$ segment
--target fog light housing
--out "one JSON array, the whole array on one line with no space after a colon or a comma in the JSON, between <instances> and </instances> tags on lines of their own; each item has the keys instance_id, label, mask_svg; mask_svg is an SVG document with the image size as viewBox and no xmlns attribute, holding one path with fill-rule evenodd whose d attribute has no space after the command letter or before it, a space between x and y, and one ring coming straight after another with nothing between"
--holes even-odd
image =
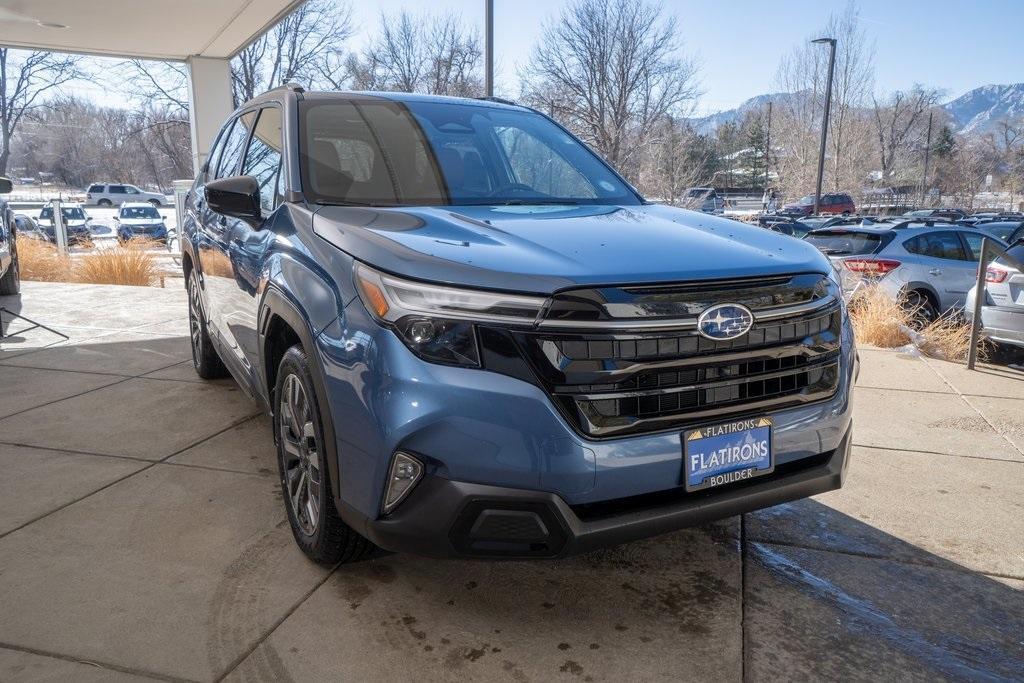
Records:
<instances>
[{"instance_id":1,"label":"fog light housing","mask_svg":"<svg viewBox=\"0 0 1024 683\"><path fill-rule=\"evenodd\" d=\"M412 456L402 452L395 452L389 471L383 506L383 512L386 514L392 511L406 496L423 475L423 464Z\"/></svg>"}]
</instances>

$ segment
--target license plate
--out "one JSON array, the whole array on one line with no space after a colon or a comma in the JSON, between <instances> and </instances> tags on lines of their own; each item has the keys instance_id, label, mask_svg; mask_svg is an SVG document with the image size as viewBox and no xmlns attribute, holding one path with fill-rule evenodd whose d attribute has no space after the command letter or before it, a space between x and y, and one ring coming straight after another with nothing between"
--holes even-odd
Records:
<instances>
[{"instance_id":1,"label":"license plate","mask_svg":"<svg viewBox=\"0 0 1024 683\"><path fill-rule=\"evenodd\" d=\"M766 416L688 430L683 433L684 479L685 491L694 491L744 480L770 473L775 469L772 453L772 420Z\"/></svg>"}]
</instances>

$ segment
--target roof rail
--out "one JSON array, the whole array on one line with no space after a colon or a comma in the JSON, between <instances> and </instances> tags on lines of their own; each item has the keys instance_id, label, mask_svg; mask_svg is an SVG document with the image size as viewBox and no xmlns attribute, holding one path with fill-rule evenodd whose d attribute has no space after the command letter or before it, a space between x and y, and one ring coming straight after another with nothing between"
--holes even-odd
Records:
<instances>
[{"instance_id":1,"label":"roof rail","mask_svg":"<svg viewBox=\"0 0 1024 683\"><path fill-rule=\"evenodd\" d=\"M303 86L295 82L287 82L271 89L266 92L272 92L280 90L286 90L298 93L304 93L305 91Z\"/></svg>"},{"instance_id":2,"label":"roof rail","mask_svg":"<svg viewBox=\"0 0 1024 683\"><path fill-rule=\"evenodd\" d=\"M522 106L515 102L507 99L494 96L483 96L474 98L478 100L494 102L507 105L516 106Z\"/></svg>"}]
</instances>

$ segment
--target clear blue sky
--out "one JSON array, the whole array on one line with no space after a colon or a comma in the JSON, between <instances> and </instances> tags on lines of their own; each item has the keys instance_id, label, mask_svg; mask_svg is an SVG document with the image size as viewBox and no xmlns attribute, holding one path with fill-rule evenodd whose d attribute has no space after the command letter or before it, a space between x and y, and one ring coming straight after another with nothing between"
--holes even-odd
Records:
<instances>
[{"instance_id":1,"label":"clear blue sky","mask_svg":"<svg viewBox=\"0 0 1024 683\"><path fill-rule=\"evenodd\" d=\"M868 37L876 41L876 83L884 91L908 87L917 82L945 89L950 99L983 84L1024 82L1024 54L1020 48L1024 28L1024 0L861 0L858 4ZM846 0L788 0L772 2L753 0L664 0L662 10L676 16L685 51L699 59L703 95L697 107L700 114L731 108L749 97L771 91L780 58L824 25L829 14L844 9ZM568 0L495 0L496 46L499 94L514 96L518 93L518 68L525 63L545 21L554 21ZM350 47L358 50L379 25L380 12L395 12L404 7L417 12L423 8L460 13L466 22L483 29L484 0L352 0L357 31ZM116 93L97 86L85 85L80 92L108 105L123 101Z\"/></svg>"},{"instance_id":2,"label":"clear blue sky","mask_svg":"<svg viewBox=\"0 0 1024 683\"><path fill-rule=\"evenodd\" d=\"M1021 46L1024 29L1024 0L863 0L858 3L866 31L877 43L876 78L882 90L905 88L917 82L946 89L951 98L982 84L1024 82L1024 53ZM700 59L702 88L705 93L699 105L701 113L734 107L749 97L770 91L780 58L826 23L829 13L842 11L846 0L788 0L773 2L754 0L664 0L663 10L676 16L685 50ZM516 67L528 59L532 44L539 37L542 23L554 19L567 0L495 0L496 55L501 71L500 85L511 95L518 91ZM357 23L370 29L377 27L379 12L427 6L407 0L353 0ZM431 0L429 7L461 13L465 20L482 27L484 0Z\"/></svg>"}]
</instances>

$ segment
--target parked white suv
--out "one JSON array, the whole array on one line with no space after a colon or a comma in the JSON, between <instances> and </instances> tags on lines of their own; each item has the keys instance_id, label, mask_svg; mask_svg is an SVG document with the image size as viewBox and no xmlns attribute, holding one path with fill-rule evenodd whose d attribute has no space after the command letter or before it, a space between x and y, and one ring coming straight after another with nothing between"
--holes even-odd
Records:
<instances>
[{"instance_id":1,"label":"parked white suv","mask_svg":"<svg viewBox=\"0 0 1024 683\"><path fill-rule=\"evenodd\" d=\"M119 205L125 202L147 202L158 207L167 203L167 197L162 194L143 191L133 185L121 184L93 183L87 190L85 205L93 206L110 206Z\"/></svg>"}]
</instances>

